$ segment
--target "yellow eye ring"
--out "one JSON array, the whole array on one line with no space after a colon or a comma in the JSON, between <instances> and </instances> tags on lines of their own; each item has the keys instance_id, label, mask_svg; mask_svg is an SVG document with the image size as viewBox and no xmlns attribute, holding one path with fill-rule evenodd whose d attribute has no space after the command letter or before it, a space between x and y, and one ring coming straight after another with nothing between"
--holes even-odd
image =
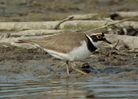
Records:
<instances>
[{"instance_id":1,"label":"yellow eye ring","mask_svg":"<svg viewBox=\"0 0 138 99\"><path fill-rule=\"evenodd\" d=\"M99 39L101 39L103 37L99 35L95 36Z\"/></svg>"}]
</instances>

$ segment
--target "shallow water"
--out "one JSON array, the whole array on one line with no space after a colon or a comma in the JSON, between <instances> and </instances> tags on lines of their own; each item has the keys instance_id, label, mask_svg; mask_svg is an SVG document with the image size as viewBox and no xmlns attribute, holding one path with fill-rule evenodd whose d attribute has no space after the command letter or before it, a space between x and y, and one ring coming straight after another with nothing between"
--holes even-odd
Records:
<instances>
[{"instance_id":1,"label":"shallow water","mask_svg":"<svg viewBox=\"0 0 138 99\"><path fill-rule=\"evenodd\" d=\"M84 81L78 80L64 79L47 79L43 80L41 79L38 81L34 81L18 82L10 82L6 83L2 82L0 84L0 98L11 98L15 99L18 98L18 99L22 98L31 99L37 98L44 99L42 98L51 99L55 99L53 98L60 99L82 99L103 98L101 99L106 98L104 99L111 98L117 98L137 99L138 97L138 82L122 82L116 81L118 82L114 82L110 79L106 78L90 78Z\"/></svg>"},{"instance_id":2,"label":"shallow water","mask_svg":"<svg viewBox=\"0 0 138 99\"><path fill-rule=\"evenodd\" d=\"M29 58L30 57L28 53L24 54L22 52L22 56L20 55L14 56L10 55L2 61L0 61L0 98L3 99L57 99L110 99L108 98L116 99L138 99L138 71L137 67L138 62L138 58L133 58L131 62L130 58L127 65L126 61L125 59L125 64L120 64L117 66L109 66L111 65L106 63L108 62L101 60L100 62L97 58L87 61L92 64L89 65L100 71L97 74L91 73L88 75L81 75L78 73L74 71L71 72L69 77L67 79L66 74L66 67L61 65L58 60L52 61L48 59L47 60L47 56L39 58L36 52L36 57L34 54L35 59ZM123 61L119 59L118 63L122 62ZM17 59L20 57L22 59ZM13 57L8 57L11 56ZM120 55L119 58L120 59Z\"/></svg>"}]
</instances>

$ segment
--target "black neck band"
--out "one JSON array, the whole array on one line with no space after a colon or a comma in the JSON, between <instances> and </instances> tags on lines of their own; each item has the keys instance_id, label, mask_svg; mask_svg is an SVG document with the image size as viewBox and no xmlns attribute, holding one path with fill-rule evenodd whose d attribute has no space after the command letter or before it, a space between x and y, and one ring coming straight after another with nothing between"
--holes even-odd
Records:
<instances>
[{"instance_id":1,"label":"black neck band","mask_svg":"<svg viewBox=\"0 0 138 99\"><path fill-rule=\"evenodd\" d=\"M87 39L87 46L89 51L92 52L96 50L97 49L91 41L90 38L89 39L86 35Z\"/></svg>"}]
</instances>

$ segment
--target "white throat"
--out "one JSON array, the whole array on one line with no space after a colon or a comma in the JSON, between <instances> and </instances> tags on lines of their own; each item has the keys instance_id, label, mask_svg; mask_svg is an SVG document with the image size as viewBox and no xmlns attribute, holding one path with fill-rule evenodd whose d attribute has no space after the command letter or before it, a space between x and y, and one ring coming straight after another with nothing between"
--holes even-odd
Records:
<instances>
[{"instance_id":1,"label":"white throat","mask_svg":"<svg viewBox=\"0 0 138 99\"><path fill-rule=\"evenodd\" d=\"M94 42L92 39L92 43L96 48L100 48L100 46L102 43L102 41Z\"/></svg>"}]
</instances>

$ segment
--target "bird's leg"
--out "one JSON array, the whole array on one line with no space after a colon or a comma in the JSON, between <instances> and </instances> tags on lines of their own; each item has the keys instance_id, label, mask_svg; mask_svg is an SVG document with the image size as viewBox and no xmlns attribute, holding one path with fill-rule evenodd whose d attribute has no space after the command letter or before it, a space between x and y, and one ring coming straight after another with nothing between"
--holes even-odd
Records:
<instances>
[{"instance_id":1,"label":"bird's leg","mask_svg":"<svg viewBox=\"0 0 138 99\"><path fill-rule=\"evenodd\" d=\"M71 65L72 69L84 75L88 74L87 73L79 69L75 68L76 64L75 63ZM75 64L75 65L74 66L74 64Z\"/></svg>"},{"instance_id":2,"label":"bird's leg","mask_svg":"<svg viewBox=\"0 0 138 99\"><path fill-rule=\"evenodd\" d=\"M61 67L67 65L65 62L59 62L57 66L59 65Z\"/></svg>"},{"instance_id":3,"label":"bird's leg","mask_svg":"<svg viewBox=\"0 0 138 99\"><path fill-rule=\"evenodd\" d=\"M68 77L69 75L69 61L66 61L66 70Z\"/></svg>"}]
</instances>

